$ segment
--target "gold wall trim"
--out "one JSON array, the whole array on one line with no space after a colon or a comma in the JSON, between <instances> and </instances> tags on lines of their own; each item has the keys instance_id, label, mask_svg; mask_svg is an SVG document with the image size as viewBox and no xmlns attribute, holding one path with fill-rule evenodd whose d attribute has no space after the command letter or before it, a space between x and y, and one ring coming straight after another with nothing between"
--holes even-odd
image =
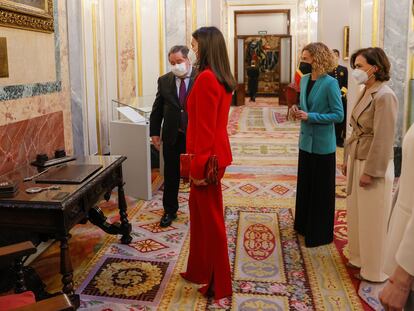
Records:
<instances>
[{"instance_id":1,"label":"gold wall trim","mask_svg":"<svg viewBox=\"0 0 414 311\"><path fill-rule=\"evenodd\" d=\"M197 0L191 0L192 22L192 32L194 32L197 28Z\"/></svg>"},{"instance_id":2,"label":"gold wall trim","mask_svg":"<svg viewBox=\"0 0 414 311\"><path fill-rule=\"evenodd\" d=\"M377 47L378 45L379 19L379 0L374 0L372 10L373 10L372 19L372 45L373 47Z\"/></svg>"},{"instance_id":3,"label":"gold wall trim","mask_svg":"<svg viewBox=\"0 0 414 311\"><path fill-rule=\"evenodd\" d=\"M364 5L364 0L361 0L360 3L360 22L359 29L360 27L359 36L359 47L363 46L362 33L363 21Z\"/></svg>"},{"instance_id":4,"label":"gold wall trim","mask_svg":"<svg viewBox=\"0 0 414 311\"><path fill-rule=\"evenodd\" d=\"M164 58L164 7L164 1L162 0L158 0L158 25L159 45L159 63L160 75L162 75L165 73Z\"/></svg>"},{"instance_id":5,"label":"gold wall trim","mask_svg":"<svg viewBox=\"0 0 414 311\"><path fill-rule=\"evenodd\" d=\"M97 46L97 29L96 12L96 8L97 4L93 3L92 6L92 25L93 47L93 55L94 77L94 85L95 101L96 123L97 142L98 148L98 154L101 155L102 153L101 144L100 137L101 139L100 130L100 122L99 99L99 85L98 81L99 75L98 71Z\"/></svg>"},{"instance_id":6,"label":"gold wall trim","mask_svg":"<svg viewBox=\"0 0 414 311\"><path fill-rule=\"evenodd\" d=\"M410 52L411 67L410 74L410 78L413 79L414 79L414 54L411 50ZM411 31L414 32L414 0L413 3L411 5L411 10L412 14L410 14ZM414 94L413 95L414 97Z\"/></svg>"},{"instance_id":7,"label":"gold wall trim","mask_svg":"<svg viewBox=\"0 0 414 311\"><path fill-rule=\"evenodd\" d=\"M117 92L117 98L119 101L120 97L120 86L119 67L119 47L118 20L118 0L114 0L115 12L114 11L115 17L115 38L116 62L116 68Z\"/></svg>"},{"instance_id":8,"label":"gold wall trim","mask_svg":"<svg viewBox=\"0 0 414 311\"><path fill-rule=\"evenodd\" d=\"M90 152L90 148L89 127L89 122L88 101L88 95L87 78L86 57L85 28L84 23L85 25L84 14L85 14L84 3L85 0L81 0L82 20L81 18L82 28L83 52L83 60L84 74L85 98L86 108L84 109L86 114L86 123L84 118L84 122L86 125L87 140L88 146L87 145L88 155Z\"/></svg>"},{"instance_id":9,"label":"gold wall trim","mask_svg":"<svg viewBox=\"0 0 414 311\"><path fill-rule=\"evenodd\" d=\"M142 67L142 34L141 30L142 26L141 9L141 2L140 0L136 0L136 33L137 65L137 71L138 75L137 79L138 91L138 96L142 96L143 94L143 87L142 74L143 76Z\"/></svg>"},{"instance_id":10,"label":"gold wall trim","mask_svg":"<svg viewBox=\"0 0 414 311\"><path fill-rule=\"evenodd\" d=\"M411 53L410 56L410 79L414 80L414 54Z\"/></svg>"}]
</instances>

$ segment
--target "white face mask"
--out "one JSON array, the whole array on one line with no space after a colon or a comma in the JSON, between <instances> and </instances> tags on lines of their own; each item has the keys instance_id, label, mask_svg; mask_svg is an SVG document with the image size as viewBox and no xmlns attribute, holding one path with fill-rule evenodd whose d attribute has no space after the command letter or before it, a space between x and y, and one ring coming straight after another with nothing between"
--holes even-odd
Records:
<instances>
[{"instance_id":1,"label":"white face mask","mask_svg":"<svg viewBox=\"0 0 414 311\"><path fill-rule=\"evenodd\" d=\"M176 75L178 77L182 77L186 75L188 70L187 69L186 63L179 63L181 64L177 64L173 66L172 66L171 70L175 76Z\"/></svg>"},{"instance_id":2,"label":"white face mask","mask_svg":"<svg viewBox=\"0 0 414 311\"><path fill-rule=\"evenodd\" d=\"M359 85L364 84L370 79L372 75L370 76L368 76L368 72L373 68L375 67L373 66L366 72L363 70L359 69L355 69L352 73L353 78L354 78Z\"/></svg>"}]
</instances>

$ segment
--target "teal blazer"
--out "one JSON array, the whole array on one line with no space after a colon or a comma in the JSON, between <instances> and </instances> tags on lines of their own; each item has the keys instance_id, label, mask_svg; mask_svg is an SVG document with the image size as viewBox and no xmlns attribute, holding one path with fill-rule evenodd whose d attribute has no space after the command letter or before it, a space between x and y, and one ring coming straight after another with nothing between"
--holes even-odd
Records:
<instances>
[{"instance_id":1,"label":"teal blazer","mask_svg":"<svg viewBox=\"0 0 414 311\"><path fill-rule=\"evenodd\" d=\"M306 92L311 75L307 74L302 76L300 84L300 109L308 113L308 120L301 122L299 142L299 148L304 151L317 154L328 154L336 152L336 140L334 123L341 123L344 117L344 114L340 90L336 79L326 74L319 77L316 81L307 99Z\"/></svg>"}]
</instances>

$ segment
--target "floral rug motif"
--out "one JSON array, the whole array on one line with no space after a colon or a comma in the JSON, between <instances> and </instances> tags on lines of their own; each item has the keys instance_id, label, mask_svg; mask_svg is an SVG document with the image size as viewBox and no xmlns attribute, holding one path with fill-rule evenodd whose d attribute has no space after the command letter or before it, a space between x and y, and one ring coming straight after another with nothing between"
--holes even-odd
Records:
<instances>
[{"instance_id":1,"label":"floral rug motif","mask_svg":"<svg viewBox=\"0 0 414 311\"><path fill-rule=\"evenodd\" d=\"M249 197L253 196L261 197L284 198L294 198L296 194L296 181L292 181L288 180L271 182L267 181L246 180L245 182L238 180L226 179L222 181L222 189L225 195L234 196Z\"/></svg>"},{"instance_id":2,"label":"floral rug motif","mask_svg":"<svg viewBox=\"0 0 414 311\"><path fill-rule=\"evenodd\" d=\"M105 256L100 260L82 285L78 288L77 293L81 295L82 300L89 299L98 299L102 301L106 301L126 303L138 303L142 305L157 305L160 300L162 292L159 290L165 286L167 270L171 274L170 262L166 261L156 261L137 258L131 258L123 256L117 256L112 255Z\"/></svg>"},{"instance_id":3,"label":"floral rug motif","mask_svg":"<svg viewBox=\"0 0 414 311\"><path fill-rule=\"evenodd\" d=\"M232 305L234 310L253 311L259 310L278 311L289 310L289 302L287 298L282 296L283 297L275 297L264 295L256 295L242 294L236 293L238 294L234 294L233 303Z\"/></svg>"},{"instance_id":4,"label":"floral rug motif","mask_svg":"<svg viewBox=\"0 0 414 311\"><path fill-rule=\"evenodd\" d=\"M284 234L279 234L280 231L277 213L270 213L248 212L241 211L239 214L239 221L237 239L237 253L234 265L234 281L277 282L283 282L287 279L284 269L282 254L282 245L284 241L276 237L282 238Z\"/></svg>"}]
</instances>

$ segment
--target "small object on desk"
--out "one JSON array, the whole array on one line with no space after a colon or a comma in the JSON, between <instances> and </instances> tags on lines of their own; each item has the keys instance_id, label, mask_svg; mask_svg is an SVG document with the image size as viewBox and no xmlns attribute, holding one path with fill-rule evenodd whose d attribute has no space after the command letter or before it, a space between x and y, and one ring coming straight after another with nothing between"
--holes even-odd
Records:
<instances>
[{"instance_id":1,"label":"small object on desk","mask_svg":"<svg viewBox=\"0 0 414 311\"><path fill-rule=\"evenodd\" d=\"M4 181L0 181L0 198L11 198L15 196L17 194L18 190L18 183L14 181L6 180L2 180Z\"/></svg>"},{"instance_id":2,"label":"small object on desk","mask_svg":"<svg viewBox=\"0 0 414 311\"><path fill-rule=\"evenodd\" d=\"M55 151L55 158L61 158L66 157L66 153L64 149L58 149L56 150Z\"/></svg>"},{"instance_id":3,"label":"small object on desk","mask_svg":"<svg viewBox=\"0 0 414 311\"><path fill-rule=\"evenodd\" d=\"M22 180L25 182L30 181L35 178L45 173L50 169L53 167L50 167L46 169L41 172L25 178Z\"/></svg>"},{"instance_id":4,"label":"small object on desk","mask_svg":"<svg viewBox=\"0 0 414 311\"><path fill-rule=\"evenodd\" d=\"M27 188L25 191L30 194L37 193L44 191L51 190L60 190L61 188L62 187L55 185L51 185L53 186L45 187L35 187Z\"/></svg>"},{"instance_id":5,"label":"small object on desk","mask_svg":"<svg viewBox=\"0 0 414 311\"><path fill-rule=\"evenodd\" d=\"M61 184L80 184L90 176L103 167L101 165L79 164L74 164L72 165L67 165L59 167L52 167L48 173L41 177L36 179L36 183Z\"/></svg>"},{"instance_id":6,"label":"small object on desk","mask_svg":"<svg viewBox=\"0 0 414 311\"><path fill-rule=\"evenodd\" d=\"M58 164L70 161L76 160L76 157L74 156L63 156L65 157L60 157L48 160L44 162L38 162L37 160L31 163L33 165L39 167L49 167Z\"/></svg>"},{"instance_id":7,"label":"small object on desk","mask_svg":"<svg viewBox=\"0 0 414 311\"><path fill-rule=\"evenodd\" d=\"M36 159L36 161L35 162L40 164L38 165L43 165L48 159L48 158L47 154L37 154Z\"/></svg>"},{"instance_id":8,"label":"small object on desk","mask_svg":"<svg viewBox=\"0 0 414 311\"><path fill-rule=\"evenodd\" d=\"M1 192L0 194L0 198L14 198L17 194L19 191L17 190L13 192Z\"/></svg>"},{"instance_id":9,"label":"small object on desk","mask_svg":"<svg viewBox=\"0 0 414 311\"><path fill-rule=\"evenodd\" d=\"M7 180L3 180L1 181L0 182L0 192L9 192L16 191L18 187L18 183L14 181Z\"/></svg>"}]
</instances>

